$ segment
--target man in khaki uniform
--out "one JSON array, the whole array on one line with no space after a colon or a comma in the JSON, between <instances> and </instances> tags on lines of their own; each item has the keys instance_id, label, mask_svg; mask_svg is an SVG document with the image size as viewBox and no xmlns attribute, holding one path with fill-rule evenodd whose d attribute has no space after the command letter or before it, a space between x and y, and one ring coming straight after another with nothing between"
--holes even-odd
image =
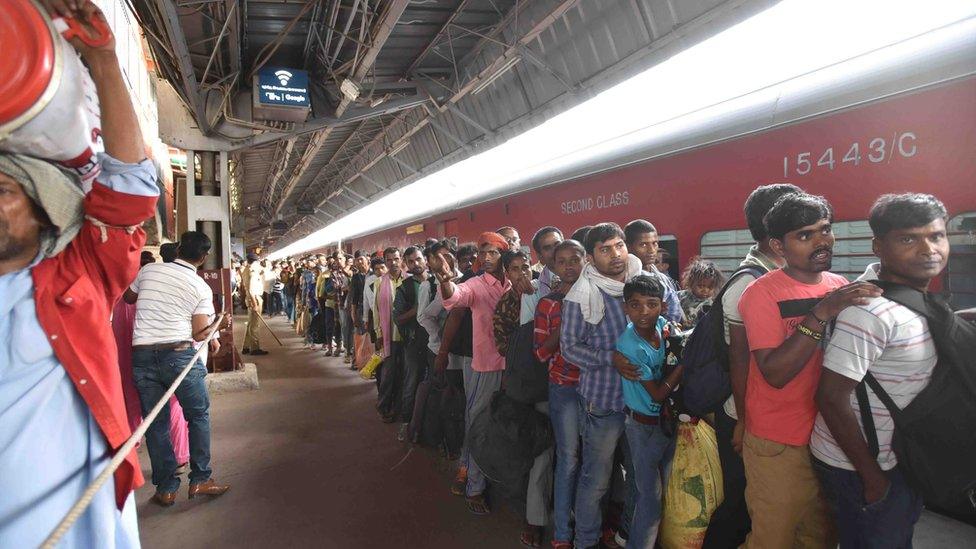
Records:
<instances>
[{"instance_id":1,"label":"man in khaki uniform","mask_svg":"<svg viewBox=\"0 0 976 549\"><path fill-rule=\"evenodd\" d=\"M248 264L245 268L242 276L247 305L249 312L246 333L241 354L262 355L269 354L260 348L259 331L261 320L260 316L262 310L265 273L258 260L258 256L250 252L247 256Z\"/></svg>"}]
</instances>

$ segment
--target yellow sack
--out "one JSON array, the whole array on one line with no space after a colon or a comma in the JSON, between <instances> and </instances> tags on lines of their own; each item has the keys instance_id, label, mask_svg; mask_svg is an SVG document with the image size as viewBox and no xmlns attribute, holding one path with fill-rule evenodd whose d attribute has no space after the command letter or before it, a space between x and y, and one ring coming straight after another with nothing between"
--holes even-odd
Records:
<instances>
[{"instance_id":1,"label":"yellow sack","mask_svg":"<svg viewBox=\"0 0 976 549\"><path fill-rule=\"evenodd\" d=\"M697 423L679 423L674 457L664 493L662 517L658 542L664 549L688 549L701 547L712 514L723 499L723 482L715 432L704 420Z\"/></svg>"},{"instance_id":2,"label":"yellow sack","mask_svg":"<svg viewBox=\"0 0 976 549\"><path fill-rule=\"evenodd\" d=\"M375 378L375 372L382 363L384 359L378 354L373 354L371 358L367 362L360 371L359 374L363 379L369 380Z\"/></svg>"}]
</instances>

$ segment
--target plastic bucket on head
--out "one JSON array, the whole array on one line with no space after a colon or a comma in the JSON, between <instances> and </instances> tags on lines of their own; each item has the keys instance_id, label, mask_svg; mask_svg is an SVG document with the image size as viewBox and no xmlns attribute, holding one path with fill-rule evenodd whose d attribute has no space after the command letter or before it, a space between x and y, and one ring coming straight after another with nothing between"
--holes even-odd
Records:
<instances>
[{"instance_id":1,"label":"plastic bucket on head","mask_svg":"<svg viewBox=\"0 0 976 549\"><path fill-rule=\"evenodd\" d=\"M3 0L0 9L0 150L26 154L58 162L78 174L86 193L99 170L95 155L102 150L99 106L96 90L88 72L75 50L62 35L77 36L90 43L98 43L111 37L106 31L95 37L85 36L76 22L60 18L52 20L34 0Z\"/></svg>"}]
</instances>

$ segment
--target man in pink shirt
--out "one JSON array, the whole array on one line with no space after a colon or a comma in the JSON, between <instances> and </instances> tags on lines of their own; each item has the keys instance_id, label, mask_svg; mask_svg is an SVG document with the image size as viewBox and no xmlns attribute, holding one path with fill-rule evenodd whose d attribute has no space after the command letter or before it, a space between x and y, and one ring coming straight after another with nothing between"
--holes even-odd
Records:
<instances>
[{"instance_id":1,"label":"man in pink shirt","mask_svg":"<svg viewBox=\"0 0 976 549\"><path fill-rule=\"evenodd\" d=\"M510 247L505 238L495 232L484 232L478 239L479 250L477 263L484 273L461 284L453 283L454 271L453 257L439 253L431 257L430 268L438 280L445 309L468 308L472 311L473 341L472 375L464 381L467 404L465 414L466 429L470 430L471 423L481 410L489 405L493 393L500 389L506 359L497 351L493 338L492 319L496 305L501 297L511 286L504 276L500 254ZM466 493L469 510L475 514L488 514L489 508L483 493L488 482L477 465L472 459L468 466Z\"/></svg>"}]
</instances>

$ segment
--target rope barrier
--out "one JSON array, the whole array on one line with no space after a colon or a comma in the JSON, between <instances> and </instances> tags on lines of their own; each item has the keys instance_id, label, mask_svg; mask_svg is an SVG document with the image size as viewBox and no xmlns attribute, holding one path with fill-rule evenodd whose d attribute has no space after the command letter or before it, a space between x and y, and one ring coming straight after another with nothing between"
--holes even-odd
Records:
<instances>
[{"instance_id":1,"label":"rope barrier","mask_svg":"<svg viewBox=\"0 0 976 549\"><path fill-rule=\"evenodd\" d=\"M88 507L95 495L118 468L142 437L181 383L217 333L226 313L220 313L212 325L208 334L192 358L161 398L121 448L115 454L109 464L87 488L79 499L71 508L41 546L41 549L53 549L60 540Z\"/></svg>"}]
</instances>

